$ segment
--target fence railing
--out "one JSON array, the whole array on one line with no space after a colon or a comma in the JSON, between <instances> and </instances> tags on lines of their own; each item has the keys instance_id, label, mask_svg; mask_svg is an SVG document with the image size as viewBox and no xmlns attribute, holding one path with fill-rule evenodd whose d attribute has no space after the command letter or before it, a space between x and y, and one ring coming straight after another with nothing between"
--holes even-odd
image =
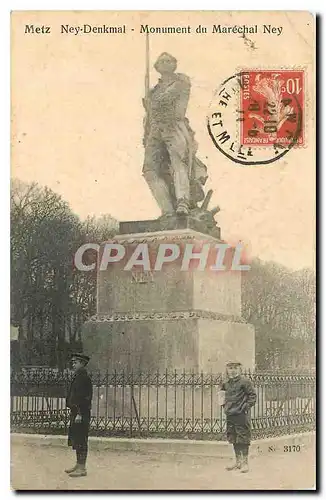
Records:
<instances>
[{"instance_id":1,"label":"fence railing","mask_svg":"<svg viewBox=\"0 0 326 500\"><path fill-rule=\"evenodd\" d=\"M218 398L222 378L221 374L175 372L160 373L102 373L92 374L93 394L90 434L100 436L119 435L133 437L165 437L207 439L225 439L225 416ZM315 429L315 375L295 374L246 373L254 384L257 395L257 401L251 412L253 438L295 433ZM50 372L41 369L25 373L13 373L11 380L11 425L13 431L41 433L66 433L69 421L69 412L65 404L65 397L71 378L71 373Z\"/></svg>"}]
</instances>

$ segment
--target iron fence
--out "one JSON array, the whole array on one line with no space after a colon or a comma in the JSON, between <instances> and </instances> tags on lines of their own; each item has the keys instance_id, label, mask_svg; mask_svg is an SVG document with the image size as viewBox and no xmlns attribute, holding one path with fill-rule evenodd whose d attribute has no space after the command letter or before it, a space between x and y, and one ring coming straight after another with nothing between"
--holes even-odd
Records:
<instances>
[{"instance_id":1,"label":"iron fence","mask_svg":"<svg viewBox=\"0 0 326 500\"><path fill-rule=\"evenodd\" d=\"M122 372L92 374L93 394L90 434L98 436L158 437L208 439L224 440L226 423L219 396L222 374L214 374L175 372L163 373L130 373ZM257 401L251 412L253 438L257 438L308 431L315 428L315 374L294 374L250 373L244 374L252 380L257 393ZM39 368L28 372L12 373L11 382L11 428L15 432L52 433L66 433L69 419L69 411L65 405L65 397L71 378L71 372L59 372Z\"/></svg>"}]
</instances>

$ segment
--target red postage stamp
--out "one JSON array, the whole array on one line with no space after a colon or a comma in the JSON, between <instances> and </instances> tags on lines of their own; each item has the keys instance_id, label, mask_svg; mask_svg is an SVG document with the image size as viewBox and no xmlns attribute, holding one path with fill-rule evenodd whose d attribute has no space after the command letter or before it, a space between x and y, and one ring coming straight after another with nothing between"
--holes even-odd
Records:
<instances>
[{"instance_id":1,"label":"red postage stamp","mask_svg":"<svg viewBox=\"0 0 326 500\"><path fill-rule=\"evenodd\" d=\"M241 72L241 79L242 83L240 93L241 119L240 117L241 145L287 147L291 144L304 146L304 138L303 118L304 114L304 70L246 70Z\"/></svg>"}]
</instances>

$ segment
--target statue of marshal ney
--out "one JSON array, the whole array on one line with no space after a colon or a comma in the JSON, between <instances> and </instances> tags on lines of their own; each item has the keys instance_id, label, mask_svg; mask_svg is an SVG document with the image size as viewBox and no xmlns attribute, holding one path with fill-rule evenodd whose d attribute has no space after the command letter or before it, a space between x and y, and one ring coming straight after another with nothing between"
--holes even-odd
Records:
<instances>
[{"instance_id":1,"label":"statue of marshal ney","mask_svg":"<svg viewBox=\"0 0 326 500\"><path fill-rule=\"evenodd\" d=\"M146 112L144 140L145 152L143 174L156 201L162 212L162 217L167 217L174 214L187 215L189 211L196 208L198 202L204 199L203 187L207 178L207 167L196 157L197 145L194 138L194 133L189 124L186 113L190 93L191 85L189 77L181 73L175 73L177 66L177 60L171 55L164 52L158 58L154 67L161 76L155 86L149 90L143 101Z\"/></svg>"}]
</instances>

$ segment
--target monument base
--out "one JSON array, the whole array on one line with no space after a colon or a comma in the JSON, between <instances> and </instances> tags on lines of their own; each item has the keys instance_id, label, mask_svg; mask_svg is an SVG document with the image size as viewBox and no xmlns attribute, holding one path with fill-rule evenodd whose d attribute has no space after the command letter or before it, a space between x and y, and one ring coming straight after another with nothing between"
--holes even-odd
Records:
<instances>
[{"instance_id":1,"label":"monument base","mask_svg":"<svg viewBox=\"0 0 326 500\"><path fill-rule=\"evenodd\" d=\"M148 318L129 319L120 314L120 320L115 320L113 316L92 319L85 324L83 330L83 343L85 352L91 354L90 369L97 369L111 372L115 370L120 371L167 371L182 370L200 372L219 372L224 371L226 362L235 359L241 362L246 369L254 369L255 356L254 343L254 328L250 324L230 320L217 315L197 311L193 312L162 314L156 313L144 315Z\"/></svg>"},{"instance_id":2,"label":"monument base","mask_svg":"<svg viewBox=\"0 0 326 500\"><path fill-rule=\"evenodd\" d=\"M128 221L120 222L119 227L119 233L122 235L140 233L147 233L163 231L179 230L188 229L212 236L217 239L221 238L220 230L210 212L205 211L203 212L199 211L196 216L191 214L189 215L174 215L167 217L162 217L154 220L132 221Z\"/></svg>"},{"instance_id":3,"label":"monument base","mask_svg":"<svg viewBox=\"0 0 326 500\"><path fill-rule=\"evenodd\" d=\"M254 369L255 352L254 329L241 318L241 273L230 269L218 271L211 270L209 263L203 270L197 269L198 258L183 271L181 263L181 254L180 259L169 262L159 270L145 273L139 263L132 269L125 269L125 263L117 262L98 272L97 289L97 314L84 325L82 337L85 351L91 356L90 368L111 371L117 370L150 371L179 370L211 372L224 371L226 361L237 359L248 369ZM129 230L131 234L119 234L112 241L124 246L127 253L140 243L147 244L149 255L157 255L160 244L168 242L178 245L182 253L186 245L193 245L194 257L205 242L215 249L220 240L216 237L189 228L154 231L164 220L120 223L120 231ZM171 218L165 223L192 224L191 217ZM140 233L141 228L147 232Z\"/></svg>"}]
</instances>

